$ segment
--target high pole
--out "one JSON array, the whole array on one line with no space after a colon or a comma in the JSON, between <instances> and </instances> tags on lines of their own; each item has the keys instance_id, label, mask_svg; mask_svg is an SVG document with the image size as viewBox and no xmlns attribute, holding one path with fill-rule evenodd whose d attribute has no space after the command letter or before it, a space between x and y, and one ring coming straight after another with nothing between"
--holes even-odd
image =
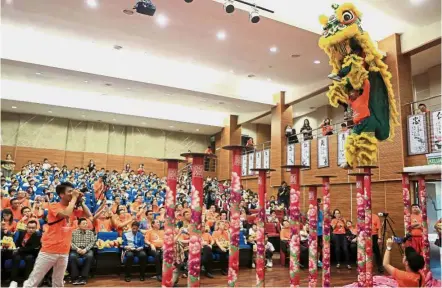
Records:
<instances>
[{"instance_id":1,"label":"high pole","mask_svg":"<svg viewBox=\"0 0 442 288\"><path fill-rule=\"evenodd\" d=\"M176 193L178 173L178 163L184 161L181 159L168 158L166 159L159 159L159 161L167 163L167 184L165 200L166 215L165 219L164 232L163 255L162 280L162 287L173 287L174 283L172 282L174 267L174 240L175 218Z\"/></svg>"},{"instance_id":2,"label":"high pole","mask_svg":"<svg viewBox=\"0 0 442 288\"><path fill-rule=\"evenodd\" d=\"M290 206L289 210L290 234L290 265L289 269L290 283L290 287L295 287L299 286L300 280L300 270L299 266L300 254L300 235L299 237L300 229L300 169L307 168L307 166L301 165L285 165L280 168L290 168Z\"/></svg>"},{"instance_id":3,"label":"high pole","mask_svg":"<svg viewBox=\"0 0 442 288\"><path fill-rule=\"evenodd\" d=\"M256 268L256 287L265 287L265 237L266 209L265 205L266 201L267 172L271 171L275 171L274 169L260 168L250 170L254 171L258 171L258 204L259 202L257 221L258 228L256 244L257 245L256 260L255 266Z\"/></svg>"}]
</instances>

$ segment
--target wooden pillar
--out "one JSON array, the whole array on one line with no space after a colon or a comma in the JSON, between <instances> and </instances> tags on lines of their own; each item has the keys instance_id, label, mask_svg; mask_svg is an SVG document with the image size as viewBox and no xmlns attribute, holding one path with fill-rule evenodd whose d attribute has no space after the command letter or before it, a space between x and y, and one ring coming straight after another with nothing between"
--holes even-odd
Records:
<instances>
[{"instance_id":1,"label":"wooden pillar","mask_svg":"<svg viewBox=\"0 0 442 288\"><path fill-rule=\"evenodd\" d=\"M392 165L392 171L396 171L407 165L406 161L407 157L407 117L411 113L409 105L405 105L405 104L413 101L412 77L411 68L411 59L410 55L405 55L401 53L401 49L400 34L394 34L382 40L378 44L379 49L387 54L384 60L389 67L389 70L392 75L391 81L395 95L397 108L400 114L400 120L401 126L397 127L395 133L395 137L399 137L400 141L389 142L389 141L380 142L380 153L379 158L383 166ZM388 159L388 161L382 161L382 159ZM396 145L400 143L403 145Z\"/></svg>"},{"instance_id":2,"label":"wooden pillar","mask_svg":"<svg viewBox=\"0 0 442 288\"><path fill-rule=\"evenodd\" d=\"M236 145L241 145L241 127L238 123L238 115L230 115L226 121L225 127L216 136L216 146L217 150L215 153L217 157L217 176L219 180L225 180L230 179L231 172L232 166L232 161L230 151L222 149L217 149L225 146Z\"/></svg>"},{"instance_id":3,"label":"wooden pillar","mask_svg":"<svg viewBox=\"0 0 442 288\"><path fill-rule=\"evenodd\" d=\"M270 164L271 168L277 170L271 174L270 183L271 186L279 186L284 179L284 175L285 169L281 168L281 166L286 165L286 150L285 131L285 127L292 124L292 107L285 104L285 92L283 91L274 95L274 100L277 106L272 108L271 113L271 147ZM276 195L276 189L272 190L271 195ZM287 180L289 176L287 173Z\"/></svg>"}]
</instances>

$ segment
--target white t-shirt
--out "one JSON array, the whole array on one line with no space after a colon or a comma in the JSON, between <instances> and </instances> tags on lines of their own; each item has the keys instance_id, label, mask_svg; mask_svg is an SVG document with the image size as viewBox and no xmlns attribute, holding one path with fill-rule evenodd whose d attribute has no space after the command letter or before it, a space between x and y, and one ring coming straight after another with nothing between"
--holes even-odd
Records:
<instances>
[{"instance_id":1,"label":"white t-shirt","mask_svg":"<svg viewBox=\"0 0 442 288\"><path fill-rule=\"evenodd\" d=\"M274 252L275 250L275 249L272 243L268 241L266 245L265 246L265 250L270 250L268 251Z\"/></svg>"}]
</instances>

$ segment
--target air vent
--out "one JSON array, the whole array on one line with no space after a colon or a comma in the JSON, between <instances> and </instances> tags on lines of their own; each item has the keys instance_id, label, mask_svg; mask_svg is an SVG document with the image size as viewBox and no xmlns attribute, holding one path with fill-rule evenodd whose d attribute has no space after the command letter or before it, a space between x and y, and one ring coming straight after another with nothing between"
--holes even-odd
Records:
<instances>
[{"instance_id":1,"label":"air vent","mask_svg":"<svg viewBox=\"0 0 442 288\"><path fill-rule=\"evenodd\" d=\"M115 45L112 47L116 50L121 50L123 47L119 45Z\"/></svg>"},{"instance_id":2,"label":"air vent","mask_svg":"<svg viewBox=\"0 0 442 288\"><path fill-rule=\"evenodd\" d=\"M256 76L254 74L250 74L246 76L249 78L253 78Z\"/></svg>"},{"instance_id":3,"label":"air vent","mask_svg":"<svg viewBox=\"0 0 442 288\"><path fill-rule=\"evenodd\" d=\"M291 58L298 58L302 55L297 54L293 54L292 53Z\"/></svg>"}]
</instances>

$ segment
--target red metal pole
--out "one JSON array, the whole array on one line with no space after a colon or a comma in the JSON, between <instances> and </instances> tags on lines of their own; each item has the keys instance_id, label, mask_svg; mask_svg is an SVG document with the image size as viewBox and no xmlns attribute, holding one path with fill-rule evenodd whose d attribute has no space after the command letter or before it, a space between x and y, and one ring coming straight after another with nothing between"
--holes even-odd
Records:
<instances>
[{"instance_id":1,"label":"red metal pole","mask_svg":"<svg viewBox=\"0 0 442 288\"><path fill-rule=\"evenodd\" d=\"M309 287L316 287L317 285L317 241L317 220L318 222L317 213L317 186L309 186L309 210L308 214L309 224L309 237L308 241L309 249Z\"/></svg>"},{"instance_id":2,"label":"red metal pole","mask_svg":"<svg viewBox=\"0 0 442 288\"><path fill-rule=\"evenodd\" d=\"M291 170L290 187L291 185L290 196L289 218L291 230L290 237L290 265L289 269L290 273L290 287L295 287L299 286L300 280L300 270L299 266L300 254L300 237L299 235L300 229L300 168L299 167L292 167Z\"/></svg>"},{"instance_id":3,"label":"red metal pole","mask_svg":"<svg viewBox=\"0 0 442 288\"><path fill-rule=\"evenodd\" d=\"M421 174L418 178L419 201L422 214L422 226L423 230L422 235L422 254L424 258L425 262L425 266L423 270L425 275L430 272L430 246L428 238L428 230L427 207L427 196L426 189L425 176Z\"/></svg>"},{"instance_id":4,"label":"red metal pole","mask_svg":"<svg viewBox=\"0 0 442 288\"><path fill-rule=\"evenodd\" d=\"M232 151L232 164L231 187L232 187L230 199L230 219L231 223L230 228L230 238L229 259L228 282L228 287L233 287L237 286L237 281L239 270L239 246L240 224L240 213L239 204L241 200L241 191L240 187L241 183L241 153L244 147L240 146L231 146L230 150Z\"/></svg>"},{"instance_id":5,"label":"red metal pole","mask_svg":"<svg viewBox=\"0 0 442 288\"><path fill-rule=\"evenodd\" d=\"M166 159L167 165L167 184L165 204L166 212L164 231L163 258L162 279L162 287L173 287L174 284L172 280L173 276L174 266L174 240L175 218L176 190L177 185L178 165L179 160L170 159Z\"/></svg>"},{"instance_id":6,"label":"red metal pole","mask_svg":"<svg viewBox=\"0 0 442 288\"><path fill-rule=\"evenodd\" d=\"M371 200L372 196L371 187L371 167L365 167L363 171L367 174L364 177L364 181L365 215L365 234L366 238L365 249L366 256L365 263L366 261L365 277L366 287L373 287L373 274L372 276L373 264L372 260L373 258L373 254L372 231L372 205Z\"/></svg>"},{"instance_id":7,"label":"red metal pole","mask_svg":"<svg viewBox=\"0 0 442 288\"><path fill-rule=\"evenodd\" d=\"M191 207L192 209L191 214L190 229L189 233L190 237L189 249L188 272L188 287L200 287L201 252L202 248L201 243L202 227L202 223L203 189L204 155L195 153L192 153L192 189L191 196L192 194Z\"/></svg>"},{"instance_id":8,"label":"red metal pole","mask_svg":"<svg viewBox=\"0 0 442 288\"><path fill-rule=\"evenodd\" d=\"M364 192L364 175L365 174L361 173L356 176L356 184L357 196L356 194L357 202L357 231L358 235L357 242L357 254L358 276L358 287L365 287L365 282L366 278L365 274L366 266L366 259L365 250L366 248L365 243L366 239L365 230L365 223L364 196L363 198Z\"/></svg>"},{"instance_id":9,"label":"red metal pole","mask_svg":"<svg viewBox=\"0 0 442 288\"><path fill-rule=\"evenodd\" d=\"M401 173L402 175L402 190L403 194L404 214L404 229L405 233L406 233L410 232L411 220L411 211L410 213L411 208L410 187L409 174L407 173Z\"/></svg>"},{"instance_id":10,"label":"red metal pole","mask_svg":"<svg viewBox=\"0 0 442 288\"><path fill-rule=\"evenodd\" d=\"M264 228L266 220L265 214L266 188L266 176L267 170L260 169L258 179L258 199L259 203L258 214L258 226L257 241L256 264L256 287L265 287L265 245L264 240L265 228Z\"/></svg>"}]
</instances>

